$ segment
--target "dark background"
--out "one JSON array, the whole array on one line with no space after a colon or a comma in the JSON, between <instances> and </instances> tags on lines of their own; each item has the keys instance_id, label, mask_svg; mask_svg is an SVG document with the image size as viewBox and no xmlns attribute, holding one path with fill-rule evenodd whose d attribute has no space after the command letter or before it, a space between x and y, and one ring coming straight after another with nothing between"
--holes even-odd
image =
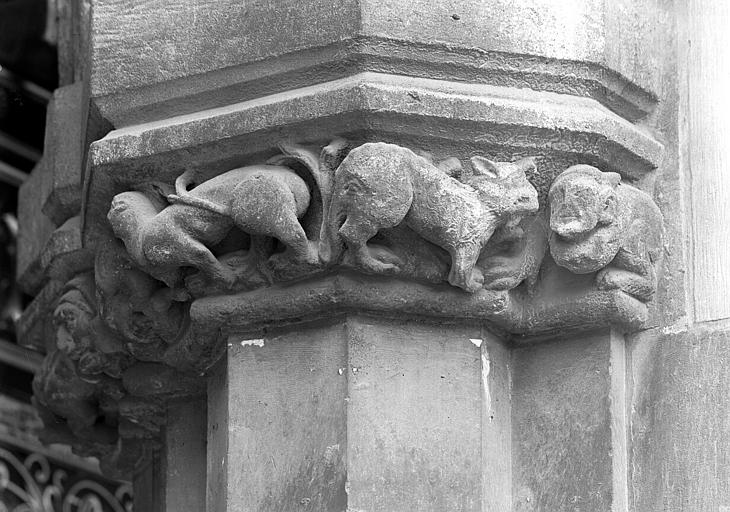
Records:
<instances>
[{"instance_id":1,"label":"dark background","mask_svg":"<svg viewBox=\"0 0 730 512\"><path fill-rule=\"evenodd\" d=\"M0 0L0 347L16 343L14 324L27 300L15 287L15 242L17 231L17 196L19 186L41 157L43 149L46 109L47 104L58 84L57 48L49 41L55 22L49 15L47 0ZM0 392L26 401L30 399L31 374L4 362L0 359Z\"/></svg>"}]
</instances>

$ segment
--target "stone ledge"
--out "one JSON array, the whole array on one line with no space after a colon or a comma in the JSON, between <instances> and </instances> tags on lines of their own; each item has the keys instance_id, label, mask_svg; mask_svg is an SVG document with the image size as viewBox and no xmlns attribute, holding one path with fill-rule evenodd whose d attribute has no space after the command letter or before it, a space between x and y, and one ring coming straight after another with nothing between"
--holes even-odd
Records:
<instances>
[{"instance_id":1,"label":"stone ledge","mask_svg":"<svg viewBox=\"0 0 730 512\"><path fill-rule=\"evenodd\" d=\"M425 316L447 320L470 320L491 325L498 331L521 335L539 335L559 331L579 331L605 327L629 331L637 329L646 318L646 306L620 291L591 291L585 294L528 303L514 293L483 290L470 294L446 285L429 285L400 280L389 277L367 276L343 273L287 285L281 285L235 295L208 297L193 301L190 311L192 330L202 333L220 332L225 336L247 335L265 328L309 321L353 311L390 316Z\"/></svg>"},{"instance_id":2,"label":"stone ledge","mask_svg":"<svg viewBox=\"0 0 730 512\"><path fill-rule=\"evenodd\" d=\"M636 178L658 166L663 149L661 144L644 131L590 99L544 92L370 73L363 73L353 77L277 94L224 107L116 130L91 145L90 164L92 168L115 177L123 174L130 180L152 174L161 179L178 174L181 167L234 159L242 154L268 150L272 143L258 147L249 139L253 134L276 130L280 133L286 130L299 131L311 140L328 138L335 133L342 134L368 130L446 139L470 140L483 145L518 148L561 154L573 154L630 178ZM197 158L190 162L190 151L196 151Z\"/></svg>"}]
</instances>

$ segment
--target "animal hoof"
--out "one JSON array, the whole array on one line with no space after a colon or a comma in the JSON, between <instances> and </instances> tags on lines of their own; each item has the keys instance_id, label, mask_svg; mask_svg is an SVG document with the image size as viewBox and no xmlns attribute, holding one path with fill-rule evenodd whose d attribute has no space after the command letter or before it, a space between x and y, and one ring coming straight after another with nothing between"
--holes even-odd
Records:
<instances>
[{"instance_id":1,"label":"animal hoof","mask_svg":"<svg viewBox=\"0 0 730 512\"><path fill-rule=\"evenodd\" d=\"M306 262L307 263L313 266L319 266L320 264L319 244L316 242L309 242L309 250L307 255Z\"/></svg>"},{"instance_id":2,"label":"animal hoof","mask_svg":"<svg viewBox=\"0 0 730 512\"><path fill-rule=\"evenodd\" d=\"M454 286L456 286L468 292L473 293L483 288L484 282L484 276L480 270L475 268L472 272L468 280L456 278L452 280L450 277L449 282Z\"/></svg>"}]
</instances>

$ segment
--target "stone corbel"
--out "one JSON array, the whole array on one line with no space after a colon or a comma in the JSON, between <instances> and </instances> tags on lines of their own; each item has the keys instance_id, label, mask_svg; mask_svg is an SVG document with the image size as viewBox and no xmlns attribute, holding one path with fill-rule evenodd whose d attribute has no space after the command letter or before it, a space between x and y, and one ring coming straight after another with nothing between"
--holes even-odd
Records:
<instances>
[{"instance_id":1,"label":"stone corbel","mask_svg":"<svg viewBox=\"0 0 730 512\"><path fill-rule=\"evenodd\" d=\"M303 146L281 144L281 152L262 164L240 167L209 178L186 171L173 183L152 183L115 195L108 216L115 235L122 240L136 268L166 285L153 301L160 312L171 307L175 318L181 317L180 304L189 304L192 338L199 344L202 332L246 332L277 323L352 309L485 320L508 332L535 334L559 327L588 328L603 324L636 329L646 318L646 305L656 288L656 269L661 255L662 219L649 195L621 181L619 174L584 165L571 166L539 194L528 178L538 176L536 159L527 158L513 162L493 162L481 156L472 157L467 165L454 156L439 163L398 145L368 142L354 147L340 138L316 151ZM358 275L374 276L364 283Z\"/></svg>"},{"instance_id":2,"label":"stone corbel","mask_svg":"<svg viewBox=\"0 0 730 512\"><path fill-rule=\"evenodd\" d=\"M352 144L337 138L319 149L287 143L265 163L243 166L213 176L186 170L173 182L146 182L114 196L107 216L116 239L98 247L94 270L70 279L55 311L55 345L35 383L36 400L52 438L72 439L79 452L100 456L107 466L129 474L145 462L165 421L165 403L177 397L200 395L204 389L204 376L233 341L250 339L253 333L277 326L357 311L364 314L422 316L478 321L496 332L535 335L560 328L586 329L603 326L630 329L640 326L655 288L662 243L662 218L649 195L622 181L618 174L587 165L572 165L542 189L533 184L541 160L527 157L513 162L494 162L482 156L434 161L430 154L387 143Z\"/></svg>"}]
</instances>

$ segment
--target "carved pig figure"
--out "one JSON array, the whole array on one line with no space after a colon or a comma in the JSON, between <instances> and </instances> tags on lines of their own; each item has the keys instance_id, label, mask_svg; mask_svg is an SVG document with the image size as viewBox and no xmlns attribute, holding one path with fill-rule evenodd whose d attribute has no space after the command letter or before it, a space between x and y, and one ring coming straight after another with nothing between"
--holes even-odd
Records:
<instances>
[{"instance_id":1,"label":"carved pig figure","mask_svg":"<svg viewBox=\"0 0 730 512\"><path fill-rule=\"evenodd\" d=\"M629 185L621 183L620 175L610 172L603 172L589 165L576 165L566 170L555 179L549 191L550 215L550 251L556 263L574 273L581 274L597 272L596 282L599 289L618 289L644 302L649 301L656 289L656 273L655 268L662 253L663 222L660 211L648 194Z\"/></svg>"},{"instance_id":2,"label":"carved pig figure","mask_svg":"<svg viewBox=\"0 0 730 512\"><path fill-rule=\"evenodd\" d=\"M534 214L538 210L537 192L526 178L525 171L535 167L534 159L526 159L513 163L495 163L480 157L473 157L474 176L462 183L426 159L403 147L384 143L367 143L352 150L335 172L332 199L323 231L320 255L326 262L334 262L341 254L345 245L352 251L356 264L370 272L385 272L398 269L397 259L372 250L367 243L379 230L404 224L425 239L445 249L452 256L448 283L473 293L482 286L483 276L475 264L482 249L498 226L508 223L518 223L523 216Z\"/></svg>"}]
</instances>

